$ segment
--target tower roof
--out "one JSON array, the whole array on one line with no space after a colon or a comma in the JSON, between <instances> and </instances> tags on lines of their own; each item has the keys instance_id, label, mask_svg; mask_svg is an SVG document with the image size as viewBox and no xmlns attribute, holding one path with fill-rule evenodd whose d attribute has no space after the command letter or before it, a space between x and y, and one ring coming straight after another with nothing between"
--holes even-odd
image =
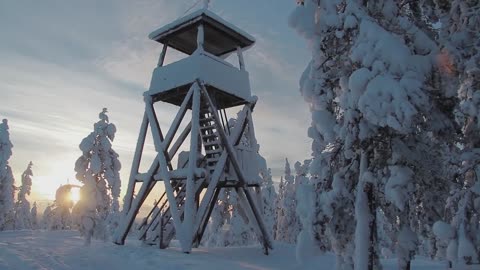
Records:
<instances>
[{"instance_id":1,"label":"tower roof","mask_svg":"<svg viewBox=\"0 0 480 270\"><path fill-rule=\"evenodd\" d=\"M197 26L203 23L205 35L204 48L208 52L217 56L225 55L234 51L239 47L243 49L249 47L255 43L255 38L237 27L226 21L214 13L206 9L200 9L173 22L165 26L158 29L150 34L149 38L160 43L165 44L177 50L190 55L197 49Z\"/></svg>"}]
</instances>

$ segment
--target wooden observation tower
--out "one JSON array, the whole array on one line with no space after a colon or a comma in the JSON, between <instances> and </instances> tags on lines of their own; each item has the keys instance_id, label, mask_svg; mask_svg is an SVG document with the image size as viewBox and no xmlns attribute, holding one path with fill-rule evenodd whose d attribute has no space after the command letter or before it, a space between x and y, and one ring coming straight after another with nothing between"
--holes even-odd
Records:
<instances>
[{"instance_id":1,"label":"wooden observation tower","mask_svg":"<svg viewBox=\"0 0 480 270\"><path fill-rule=\"evenodd\" d=\"M127 193L125 199L123 220L117 229L114 239L114 243L122 245L144 201L158 182L163 182L166 191L156 201L154 207L140 225L140 239L166 249L174 237L179 240L183 252L189 253L192 248L199 245L222 187L236 190L247 223L254 228L265 252L272 248L272 242L262 218L258 169L256 162L259 148L255 138L252 114L257 99L251 95L249 76L244 64L243 52L255 43L255 39L251 36L205 8L192 13L151 33L148 37L164 45L157 66L153 73L150 89L144 93L145 111L131 171ZM153 104L160 101L179 106L178 112L166 134L162 133ZM156 152L156 157L146 173L139 172L147 131L150 126ZM164 66L165 54L169 48L185 53L188 57ZM242 106L233 126L229 126L226 116L225 109ZM233 54L238 56L238 68L223 59ZM188 112L191 118L183 131L179 132L181 124ZM178 153L182 145L187 146L190 151ZM177 167L173 166L177 159Z\"/></svg>"}]
</instances>

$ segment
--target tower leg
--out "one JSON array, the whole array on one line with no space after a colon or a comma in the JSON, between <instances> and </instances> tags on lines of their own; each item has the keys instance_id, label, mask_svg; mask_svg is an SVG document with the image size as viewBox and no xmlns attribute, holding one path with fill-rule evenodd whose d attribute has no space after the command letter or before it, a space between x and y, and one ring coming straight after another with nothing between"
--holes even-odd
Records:
<instances>
[{"instance_id":1,"label":"tower leg","mask_svg":"<svg viewBox=\"0 0 480 270\"><path fill-rule=\"evenodd\" d=\"M191 121L192 125L192 130L190 138L189 167L188 165L189 170L187 178L186 188L185 211L182 235L185 239L182 245L182 251L186 253L190 252L192 248L194 224L196 213L195 201L196 193L196 189L195 176L194 172L197 166L198 148L198 140L200 113L200 90L198 85L195 85L192 102L192 117Z\"/></svg>"},{"instance_id":2,"label":"tower leg","mask_svg":"<svg viewBox=\"0 0 480 270\"><path fill-rule=\"evenodd\" d=\"M154 176L151 176L148 181L143 183L141 188L131 206L123 222L120 224L114 237L114 243L119 245L123 245L127 235L141 206L152 189L156 182L152 181Z\"/></svg>"}]
</instances>

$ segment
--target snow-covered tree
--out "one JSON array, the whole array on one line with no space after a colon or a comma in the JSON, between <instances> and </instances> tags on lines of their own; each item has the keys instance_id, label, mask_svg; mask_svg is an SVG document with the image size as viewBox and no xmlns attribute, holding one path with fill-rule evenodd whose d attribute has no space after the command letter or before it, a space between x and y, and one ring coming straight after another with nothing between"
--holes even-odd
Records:
<instances>
[{"instance_id":1,"label":"snow-covered tree","mask_svg":"<svg viewBox=\"0 0 480 270\"><path fill-rule=\"evenodd\" d=\"M38 212L37 208L37 204L38 203L34 202L33 207L32 207L30 215L31 215L32 229L34 229L34 230L39 228L38 217L37 212Z\"/></svg>"},{"instance_id":2,"label":"snow-covered tree","mask_svg":"<svg viewBox=\"0 0 480 270\"><path fill-rule=\"evenodd\" d=\"M45 209L42 216L42 228L47 230L51 230L51 229L56 226L53 224L57 224L59 222L55 222L52 210L52 206L50 203Z\"/></svg>"},{"instance_id":3,"label":"snow-covered tree","mask_svg":"<svg viewBox=\"0 0 480 270\"><path fill-rule=\"evenodd\" d=\"M248 219L247 215L240 203L236 192L230 192L228 199L228 203L230 206L229 213L230 211L230 216L228 222L228 228L227 233L225 239L225 246L245 246L253 243L255 239L255 235L252 226L246 223Z\"/></svg>"},{"instance_id":4,"label":"snow-covered tree","mask_svg":"<svg viewBox=\"0 0 480 270\"><path fill-rule=\"evenodd\" d=\"M218 246L226 246L226 232L224 229L225 224L229 223L230 216L228 198L231 190L226 189L222 189L219 194L216 204L212 212L205 234L202 241L205 246L213 247Z\"/></svg>"},{"instance_id":5,"label":"snow-covered tree","mask_svg":"<svg viewBox=\"0 0 480 270\"><path fill-rule=\"evenodd\" d=\"M386 222L395 224L393 236L401 269L408 269L417 244L415 224L411 224L412 216L425 197L421 193L434 185L435 177L425 177L431 169L417 158L429 146L455 132L451 119L453 114L452 93L441 85L436 64L439 49L431 34L432 28L421 19L415 19L412 14L418 11L417 1L404 2L391 0L369 1L354 1L344 0L316 1L312 0L297 8L290 19L290 24L308 40L314 55L301 80L301 93L312 109L312 125L308 134L314 140L312 149L314 158L310 170L316 183L317 197L315 238L328 236L331 249L337 254L337 269L381 269L378 258L377 217L380 208L386 215ZM354 253L350 240L354 234L355 240ZM441 163L441 156L432 158L437 164ZM352 231L351 221L354 217L356 222ZM436 208L429 205L428 211Z\"/></svg>"},{"instance_id":6,"label":"snow-covered tree","mask_svg":"<svg viewBox=\"0 0 480 270\"><path fill-rule=\"evenodd\" d=\"M273 182L271 172L271 168L266 170L262 170L260 173L263 180L261 189L262 193L263 205L263 215L265 223L269 232L271 236L275 239L276 231L276 208L277 194L275 190Z\"/></svg>"},{"instance_id":7,"label":"snow-covered tree","mask_svg":"<svg viewBox=\"0 0 480 270\"><path fill-rule=\"evenodd\" d=\"M275 203L275 213L276 219L275 217L276 222L275 227L275 234L274 239L278 241L279 235L279 224L283 222L284 214L284 210L282 206L284 195L285 194L284 181L283 176L281 176L277 196Z\"/></svg>"},{"instance_id":8,"label":"snow-covered tree","mask_svg":"<svg viewBox=\"0 0 480 270\"><path fill-rule=\"evenodd\" d=\"M61 185L56 191L55 197L55 201L53 203L48 205L43 214L43 228L49 230L69 230L75 228L76 224L72 215L72 210L74 203L71 198L71 193L72 185Z\"/></svg>"},{"instance_id":9,"label":"snow-covered tree","mask_svg":"<svg viewBox=\"0 0 480 270\"><path fill-rule=\"evenodd\" d=\"M33 163L31 162L27 165L27 169L23 173L21 178L22 184L18 193L18 200L15 207L15 229L32 229L31 211L30 207L30 203L27 199L27 195L30 195L31 191L33 173L32 170Z\"/></svg>"},{"instance_id":10,"label":"snow-covered tree","mask_svg":"<svg viewBox=\"0 0 480 270\"><path fill-rule=\"evenodd\" d=\"M301 225L301 230L298 235L297 241L296 254L297 260L301 265L308 264L310 259L319 253L320 249L316 244L312 235L314 235L313 228L314 212L313 210L315 206L314 195L314 189L309 182L308 179L303 179L303 181L299 181L298 183L296 192L297 208L296 208ZM297 162L295 165L297 172L300 170L301 165Z\"/></svg>"},{"instance_id":11,"label":"snow-covered tree","mask_svg":"<svg viewBox=\"0 0 480 270\"><path fill-rule=\"evenodd\" d=\"M9 158L11 157L13 145L10 141L9 132L9 128L7 119L3 119L0 125L0 230L13 229L14 221L14 182L15 182L11 168L9 165Z\"/></svg>"},{"instance_id":12,"label":"snow-covered tree","mask_svg":"<svg viewBox=\"0 0 480 270\"><path fill-rule=\"evenodd\" d=\"M458 166L457 174L453 177L453 187L450 196L447 201L446 209L447 215L443 218L448 224L440 221L436 223L436 235L448 244L446 255L451 264L460 267L479 262L480 256L480 140L478 135L480 131L480 37L478 30L480 26L480 3L476 1L438 1L436 8L436 14L440 19L441 24L440 33L440 41L443 46L442 54L440 54L439 61L445 75L450 77L459 101L456 118L462 128L457 145L461 145L456 162Z\"/></svg>"},{"instance_id":13,"label":"snow-covered tree","mask_svg":"<svg viewBox=\"0 0 480 270\"><path fill-rule=\"evenodd\" d=\"M299 232L299 225L297 216L296 211L296 191L295 178L292 174L290 165L287 158L286 161L284 175L283 192L280 203L282 210L281 216L277 223L277 240L282 241L289 243L295 243L297 236Z\"/></svg>"},{"instance_id":14,"label":"snow-covered tree","mask_svg":"<svg viewBox=\"0 0 480 270\"><path fill-rule=\"evenodd\" d=\"M75 163L76 178L83 184L78 208L81 213L80 231L85 236L86 244L89 244L92 236L102 239L107 239L107 225L115 226L115 222L112 218L119 212L120 178L119 173L121 165L118 159L118 155L112 148L112 142L115 136L116 128L114 124L110 123L107 114L107 110L105 107L99 115L100 121L94 124L94 131L81 141L79 148L82 152L82 156Z\"/></svg>"}]
</instances>

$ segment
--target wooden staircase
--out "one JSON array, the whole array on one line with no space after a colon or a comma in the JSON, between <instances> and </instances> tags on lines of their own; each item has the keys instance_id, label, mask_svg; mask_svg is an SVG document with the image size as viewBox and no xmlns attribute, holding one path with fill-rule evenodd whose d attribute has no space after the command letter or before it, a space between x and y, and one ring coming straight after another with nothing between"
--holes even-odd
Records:
<instances>
[{"instance_id":1,"label":"wooden staircase","mask_svg":"<svg viewBox=\"0 0 480 270\"><path fill-rule=\"evenodd\" d=\"M220 140L218 132L214 122L214 119L210 110L209 107L204 107L200 112L200 133L205 150L206 158L206 168L209 173L212 173L223 151Z\"/></svg>"},{"instance_id":2,"label":"wooden staircase","mask_svg":"<svg viewBox=\"0 0 480 270\"><path fill-rule=\"evenodd\" d=\"M167 197L166 192L164 192L139 227L139 239L150 245L158 245L162 249L167 248L172 239L175 237L175 228L173 222L170 206ZM220 139L214 119L213 113L208 105L200 109L199 126L199 131L205 152L205 156L202 161L198 164L200 168L205 168L208 174L212 174L223 152ZM186 181L182 180L171 181L175 192L175 197L181 220L183 220L184 214L184 207L186 195ZM202 190L200 182L196 193L198 197ZM181 168L187 168L188 161L186 161Z\"/></svg>"}]
</instances>

